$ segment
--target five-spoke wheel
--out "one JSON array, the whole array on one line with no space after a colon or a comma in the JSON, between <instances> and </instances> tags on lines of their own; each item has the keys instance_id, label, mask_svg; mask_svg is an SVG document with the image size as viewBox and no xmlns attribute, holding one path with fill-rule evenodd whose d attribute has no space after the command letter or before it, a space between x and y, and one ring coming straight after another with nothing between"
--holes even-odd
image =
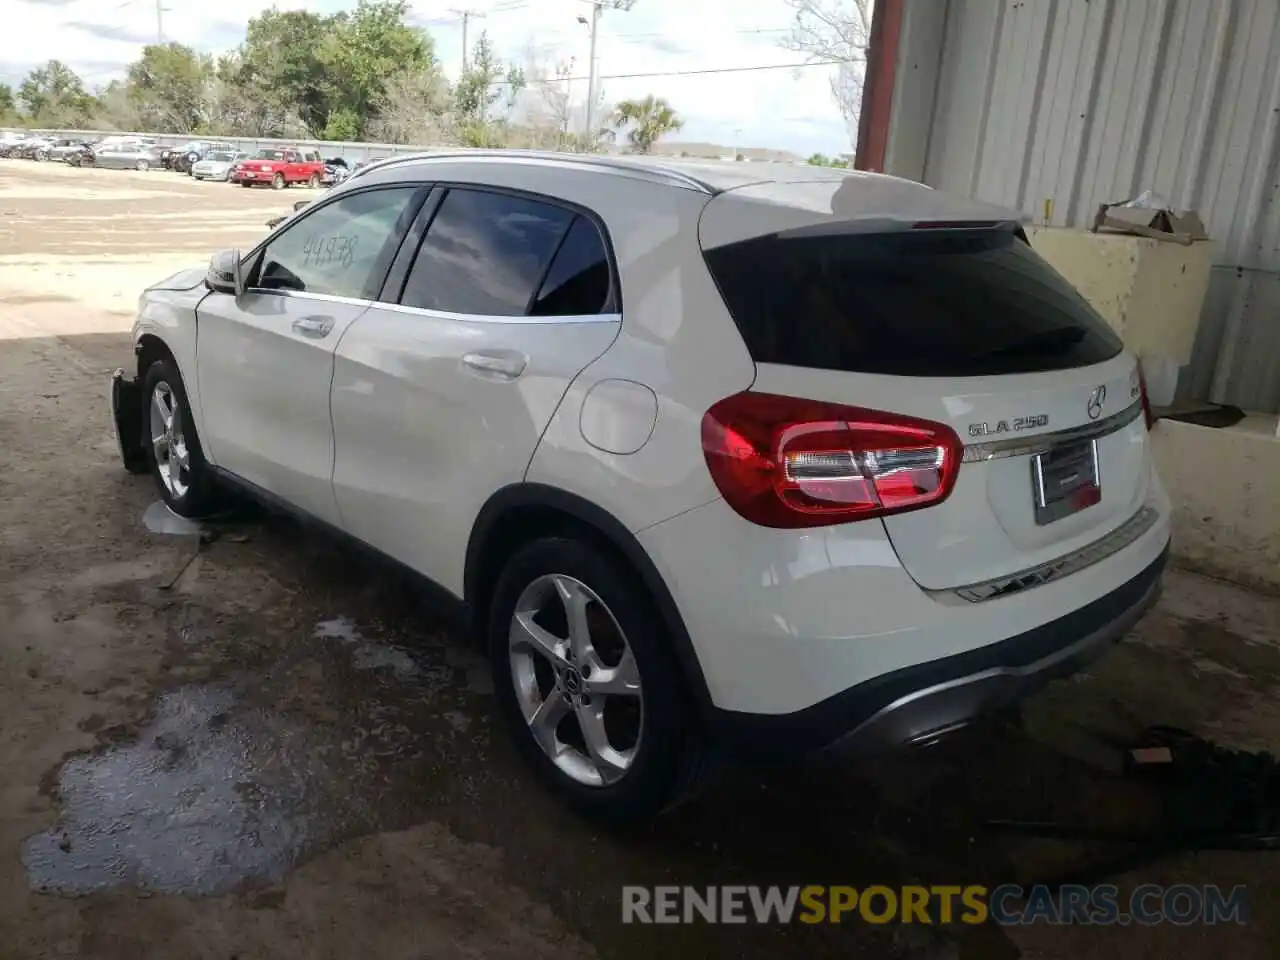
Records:
<instances>
[{"instance_id":1,"label":"five-spoke wheel","mask_svg":"<svg viewBox=\"0 0 1280 960\"><path fill-rule=\"evenodd\" d=\"M144 377L142 395L142 427L149 465L161 494L171 509L184 516L197 517L206 515L217 508L219 497L212 473L204 459L182 380L172 359L162 359L149 364Z\"/></svg>"},{"instance_id":2,"label":"five-spoke wheel","mask_svg":"<svg viewBox=\"0 0 1280 960\"><path fill-rule=\"evenodd\" d=\"M488 645L496 693L505 722L525 758L563 800L582 813L614 821L645 819L689 796L703 778L703 741L665 625L647 588L621 558L587 539L564 536L536 539L520 547L506 561L491 594L486 617Z\"/></svg>"},{"instance_id":3,"label":"five-spoke wheel","mask_svg":"<svg viewBox=\"0 0 1280 960\"><path fill-rule=\"evenodd\" d=\"M571 576L554 574L537 578L523 590L510 621L509 660L517 701L534 740L558 769L578 783L593 786L612 784L624 776L633 762L644 727L644 700L639 668L623 631L606 605L588 586Z\"/></svg>"},{"instance_id":4,"label":"five-spoke wheel","mask_svg":"<svg viewBox=\"0 0 1280 960\"><path fill-rule=\"evenodd\" d=\"M162 483L175 498L183 498L189 488L190 454L183 432L182 411L169 384L165 382L158 382L152 393L149 417L152 448L158 474Z\"/></svg>"}]
</instances>

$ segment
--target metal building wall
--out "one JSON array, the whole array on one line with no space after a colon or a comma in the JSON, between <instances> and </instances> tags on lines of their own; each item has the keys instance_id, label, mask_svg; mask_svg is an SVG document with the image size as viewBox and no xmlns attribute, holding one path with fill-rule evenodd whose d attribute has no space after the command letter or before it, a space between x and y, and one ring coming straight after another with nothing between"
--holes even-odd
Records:
<instances>
[{"instance_id":1,"label":"metal building wall","mask_svg":"<svg viewBox=\"0 0 1280 960\"><path fill-rule=\"evenodd\" d=\"M1280 411L1280 0L905 0L886 170L945 189L1013 206L1040 220L1046 199L1053 199L1053 224L1086 227L1100 203L1122 200L1150 188L1178 207L1198 209L1215 244L1213 273L1192 365L1182 376L1179 392L1269 412Z\"/></svg>"}]
</instances>

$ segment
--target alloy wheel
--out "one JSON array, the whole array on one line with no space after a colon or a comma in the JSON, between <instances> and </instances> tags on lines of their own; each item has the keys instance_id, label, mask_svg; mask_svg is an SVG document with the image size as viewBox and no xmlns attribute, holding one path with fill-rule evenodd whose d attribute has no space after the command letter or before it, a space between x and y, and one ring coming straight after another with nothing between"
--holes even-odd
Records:
<instances>
[{"instance_id":1,"label":"alloy wheel","mask_svg":"<svg viewBox=\"0 0 1280 960\"><path fill-rule=\"evenodd\" d=\"M175 499L180 499L186 494L190 486L190 451L183 432L182 411L176 396L168 383L162 381L155 383L149 415L150 432L155 460L162 483Z\"/></svg>"},{"instance_id":2,"label":"alloy wheel","mask_svg":"<svg viewBox=\"0 0 1280 960\"><path fill-rule=\"evenodd\" d=\"M509 627L509 662L516 700L534 741L561 772L580 784L598 787L614 784L627 773L636 757L644 727L644 701L639 669L627 639L607 605L586 584L565 574L541 576L526 587L518 599Z\"/></svg>"}]
</instances>

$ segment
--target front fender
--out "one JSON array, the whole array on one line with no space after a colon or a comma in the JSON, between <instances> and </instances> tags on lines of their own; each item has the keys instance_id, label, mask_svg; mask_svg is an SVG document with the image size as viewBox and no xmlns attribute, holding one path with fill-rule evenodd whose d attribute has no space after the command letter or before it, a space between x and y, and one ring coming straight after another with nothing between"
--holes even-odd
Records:
<instances>
[{"instance_id":1,"label":"front fender","mask_svg":"<svg viewBox=\"0 0 1280 960\"><path fill-rule=\"evenodd\" d=\"M184 384L197 432L203 435L204 424L200 396L197 360L197 307L211 293L204 284L205 269L199 268L199 283L191 283L190 279L195 270L184 271L144 291L139 302L139 313L133 327L133 339L139 358L139 380L146 375L141 358L147 351L147 342L158 341L172 355Z\"/></svg>"}]
</instances>

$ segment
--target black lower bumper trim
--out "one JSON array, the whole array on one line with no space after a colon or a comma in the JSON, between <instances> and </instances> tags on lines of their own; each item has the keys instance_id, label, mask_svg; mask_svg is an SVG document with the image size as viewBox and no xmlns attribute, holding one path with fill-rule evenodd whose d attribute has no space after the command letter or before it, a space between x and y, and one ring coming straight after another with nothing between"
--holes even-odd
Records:
<instances>
[{"instance_id":1,"label":"black lower bumper trim","mask_svg":"<svg viewBox=\"0 0 1280 960\"><path fill-rule=\"evenodd\" d=\"M1134 578L1099 599L1056 620L1019 635L986 646L930 662L909 666L864 682L801 711L776 716L712 709L711 735L729 754L766 758L794 757L828 748L857 753L893 748L931 739L1018 700L1102 654L1140 619L1157 599L1169 548L1168 544L1157 559Z\"/></svg>"},{"instance_id":2,"label":"black lower bumper trim","mask_svg":"<svg viewBox=\"0 0 1280 960\"><path fill-rule=\"evenodd\" d=\"M146 472L150 469L143 438L141 408L141 388L135 380L126 377L123 370L117 369L112 375L111 398L112 414L119 452L124 466L128 472L138 474Z\"/></svg>"}]
</instances>

